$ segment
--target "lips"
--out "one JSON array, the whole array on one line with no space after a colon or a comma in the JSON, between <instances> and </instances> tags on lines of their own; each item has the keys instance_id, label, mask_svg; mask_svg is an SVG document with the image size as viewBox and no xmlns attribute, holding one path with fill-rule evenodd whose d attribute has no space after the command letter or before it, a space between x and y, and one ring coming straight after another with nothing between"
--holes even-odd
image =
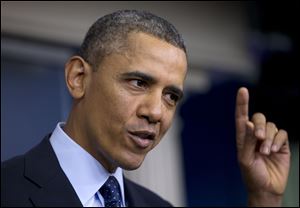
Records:
<instances>
[{"instance_id":1,"label":"lips","mask_svg":"<svg viewBox=\"0 0 300 208\"><path fill-rule=\"evenodd\" d=\"M129 132L129 136L136 145L141 148L146 148L150 146L154 141L156 134L154 132L148 131L127 131Z\"/></svg>"}]
</instances>

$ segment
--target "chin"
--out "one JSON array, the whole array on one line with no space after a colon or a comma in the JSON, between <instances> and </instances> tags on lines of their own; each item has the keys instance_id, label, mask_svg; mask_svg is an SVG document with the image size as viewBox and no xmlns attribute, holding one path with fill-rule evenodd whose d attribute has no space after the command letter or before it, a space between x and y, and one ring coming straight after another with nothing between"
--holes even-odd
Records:
<instances>
[{"instance_id":1,"label":"chin","mask_svg":"<svg viewBox=\"0 0 300 208\"><path fill-rule=\"evenodd\" d=\"M137 165L130 165L132 166L127 165L125 166L121 166L122 169L129 171L135 170L139 168L141 164L139 165L135 166Z\"/></svg>"},{"instance_id":2,"label":"chin","mask_svg":"<svg viewBox=\"0 0 300 208\"><path fill-rule=\"evenodd\" d=\"M139 156L138 158L137 156L133 158L127 158L127 160L120 162L120 165L119 165L122 169L129 170L135 170L139 168L142 164L144 160L145 157L143 156L144 157Z\"/></svg>"}]
</instances>

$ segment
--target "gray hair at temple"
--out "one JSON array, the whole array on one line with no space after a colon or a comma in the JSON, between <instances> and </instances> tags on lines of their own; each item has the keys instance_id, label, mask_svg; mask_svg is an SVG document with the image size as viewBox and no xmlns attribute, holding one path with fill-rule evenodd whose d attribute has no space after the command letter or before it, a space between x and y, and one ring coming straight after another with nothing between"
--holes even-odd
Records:
<instances>
[{"instance_id":1,"label":"gray hair at temple","mask_svg":"<svg viewBox=\"0 0 300 208\"><path fill-rule=\"evenodd\" d=\"M93 67L96 71L104 57L114 52L119 52L126 48L128 34L132 32L143 32L163 40L182 50L186 53L186 49L184 41L182 37L177 30L171 23L164 19L146 11L128 10L121 10L104 16L100 18L90 27L80 48L79 55Z\"/></svg>"}]
</instances>

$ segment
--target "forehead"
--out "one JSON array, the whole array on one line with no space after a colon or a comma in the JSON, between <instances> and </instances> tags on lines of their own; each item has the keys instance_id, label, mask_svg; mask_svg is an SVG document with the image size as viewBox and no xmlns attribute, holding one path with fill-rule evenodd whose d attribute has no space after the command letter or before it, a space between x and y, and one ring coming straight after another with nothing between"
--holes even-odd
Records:
<instances>
[{"instance_id":1,"label":"forehead","mask_svg":"<svg viewBox=\"0 0 300 208\"><path fill-rule=\"evenodd\" d=\"M142 53L149 52L149 54L153 54L154 55L156 54L161 56L162 54L165 58L170 57L176 57L181 56L186 58L186 56L185 52L181 49L159 38L149 34L142 32L132 32L128 34L127 39L127 45L129 50L126 51L129 53Z\"/></svg>"},{"instance_id":2,"label":"forehead","mask_svg":"<svg viewBox=\"0 0 300 208\"><path fill-rule=\"evenodd\" d=\"M141 67L138 70L144 70L149 73L152 73L153 77L155 75L159 77L163 75L168 75L168 78L171 80L177 81L178 83L183 82L186 74L187 66L187 60L185 52L181 49L174 46L160 39L150 35L141 32L139 33L131 33L128 37L128 50L126 50L125 55L129 61L131 66Z\"/></svg>"}]
</instances>

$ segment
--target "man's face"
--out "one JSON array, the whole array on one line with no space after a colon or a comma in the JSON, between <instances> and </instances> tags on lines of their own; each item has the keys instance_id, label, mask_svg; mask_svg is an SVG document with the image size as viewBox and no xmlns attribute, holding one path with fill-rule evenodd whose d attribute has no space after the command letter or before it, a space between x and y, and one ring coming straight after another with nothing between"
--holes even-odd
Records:
<instances>
[{"instance_id":1,"label":"man's face","mask_svg":"<svg viewBox=\"0 0 300 208\"><path fill-rule=\"evenodd\" d=\"M122 53L114 53L104 58L98 70L92 73L86 89L82 103L82 117L81 119L84 133L83 145L107 170L112 171L118 166L130 170L138 168L141 164L147 153L157 145L170 126L175 112L177 100L182 96L183 86L187 68L187 64L186 55L184 51L166 42L144 33L131 33L128 39L129 49Z\"/></svg>"}]
</instances>

